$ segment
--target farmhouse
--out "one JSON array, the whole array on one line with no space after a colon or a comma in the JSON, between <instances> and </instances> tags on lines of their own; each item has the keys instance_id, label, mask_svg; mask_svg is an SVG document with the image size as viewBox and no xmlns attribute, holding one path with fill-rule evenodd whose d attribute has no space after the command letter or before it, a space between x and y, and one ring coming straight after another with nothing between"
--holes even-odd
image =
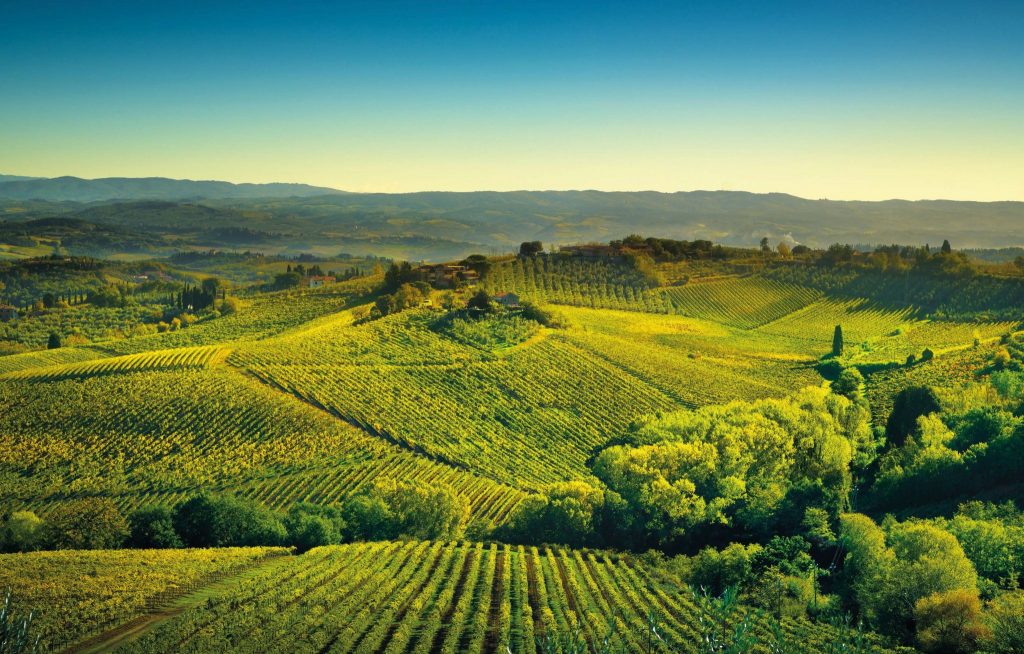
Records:
<instances>
[{"instance_id":1,"label":"farmhouse","mask_svg":"<svg viewBox=\"0 0 1024 654\"><path fill-rule=\"evenodd\" d=\"M506 308L519 308L520 304L520 297L514 293L508 292L500 293L493 296L493 300L500 305Z\"/></svg>"},{"instance_id":2,"label":"farmhouse","mask_svg":"<svg viewBox=\"0 0 1024 654\"><path fill-rule=\"evenodd\" d=\"M9 322L17 319L18 315L18 311L17 308L9 305L0 305L0 322Z\"/></svg>"},{"instance_id":3,"label":"farmhouse","mask_svg":"<svg viewBox=\"0 0 1024 654\"><path fill-rule=\"evenodd\" d=\"M310 288L320 288L328 284L332 284L336 282L336 278L333 276L312 276L307 278L307 286Z\"/></svg>"}]
</instances>

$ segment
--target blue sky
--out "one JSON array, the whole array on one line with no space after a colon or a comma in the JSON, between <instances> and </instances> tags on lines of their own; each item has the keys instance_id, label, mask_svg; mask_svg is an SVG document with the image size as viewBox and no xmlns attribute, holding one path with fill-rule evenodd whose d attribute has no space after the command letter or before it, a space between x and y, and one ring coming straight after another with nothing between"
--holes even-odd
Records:
<instances>
[{"instance_id":1,"label":"blue sky","mask_svg":"<svg viewBox=\"0 0 1024 654\"><path fill-rule=\"evenodd\" d=\"M782 3L585 2L140 3L84 2L4 2L0 39L0 172L44 176L162 176L240 181L298 181L360 191L592 188L611 190L739 189L841 199L934 198L1024 200L1024 2L828 2Z\"/></svg>"}]
</instances>

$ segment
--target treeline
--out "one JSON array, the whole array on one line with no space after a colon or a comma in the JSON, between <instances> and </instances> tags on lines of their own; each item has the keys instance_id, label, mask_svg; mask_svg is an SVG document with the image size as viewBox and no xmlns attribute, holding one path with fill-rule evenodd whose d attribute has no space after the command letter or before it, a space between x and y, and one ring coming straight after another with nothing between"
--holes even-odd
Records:
<instances>
[{"instance_id":1,"label":"treeline","mask_svg":"<svg viewBox=\"0 0 1024 654\"><path fill-rule=\"evenodd\" d=\"M468 501L447 486L378 479L365 490L337 505L294 504L286 513L275 512L255 502L229 495L198 494L173 507L161 506L145 507L125 517L113 501L105 498L87 498L62 502L41 518L31 511L15 511L6 516L0 526L0 548L6 552L71 549L164 548L254 546L293 546L300 552L317 546L369 540L389 540L404 537L422 539L456 539L465 534L470 512Z\"/></svg>"}]
</instances>

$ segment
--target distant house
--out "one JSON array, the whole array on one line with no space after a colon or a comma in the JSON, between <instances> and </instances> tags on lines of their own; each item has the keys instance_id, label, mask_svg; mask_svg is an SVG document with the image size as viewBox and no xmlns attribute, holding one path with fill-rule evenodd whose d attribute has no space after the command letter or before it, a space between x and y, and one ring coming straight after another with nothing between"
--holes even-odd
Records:
<instances>
[{"instance_id":1,"label":"distant house","mask_svg":"<svg viewBox=\"0 0 1024 654\"><path fill-rule=\"evenodd\" d=\"M520 297L514 293L508 292L503 293L499 293L493 296L493 300L500 305L506 308L519 308L520 304Z\"/></svg>"},{"instance_id":2,"label":"distant house","mask_svg":"<svg viewBox=\"0 0 1024 654\"><path fill-rule=\"evenodd\" d=\"M312 276L307 278L307 286L310 288L320 288L328 284L332 284L336 282L336 278L333 276Z\"/></svg>"},{"instance_id":3,"label":"distant house","mask_svg":"<svg viewBox=\"0 0 1024 654\"><path fill-rule=\"evenodd\" d=\"M0 322L9 322L17 319L18 315L18 311L17 308L9 305L0 305Z\"/></svg>"}]
</instances>

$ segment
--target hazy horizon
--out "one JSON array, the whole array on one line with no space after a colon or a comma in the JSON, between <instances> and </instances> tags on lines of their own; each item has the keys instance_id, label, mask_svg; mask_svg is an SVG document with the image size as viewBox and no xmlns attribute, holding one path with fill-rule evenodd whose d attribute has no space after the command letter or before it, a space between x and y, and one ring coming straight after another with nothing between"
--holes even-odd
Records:
<instances>
[{"instance_id":1,"label":"hazy horizon","mask_svg":"<svg viewBox=\"0 0 1024 654\"><path fill-rule=\"evenodd\" d=\"M0 28L0 58L9 63L0 75L9 102L0 107L0 169L27 176L166 177L253 183L291 181L358 192L390 192L549 189L641 190L722 189L838 200L935 199L990 201L1024 200L1024 58L1014 30L1024 16L1020 3L868 3L851 7L791 3L676 6L662 3L493 3L489 2L297 4L286 9L265 3L144 6L120 2L77 4L41 2L10 7Z\"/></svg>"}]
</instances>

